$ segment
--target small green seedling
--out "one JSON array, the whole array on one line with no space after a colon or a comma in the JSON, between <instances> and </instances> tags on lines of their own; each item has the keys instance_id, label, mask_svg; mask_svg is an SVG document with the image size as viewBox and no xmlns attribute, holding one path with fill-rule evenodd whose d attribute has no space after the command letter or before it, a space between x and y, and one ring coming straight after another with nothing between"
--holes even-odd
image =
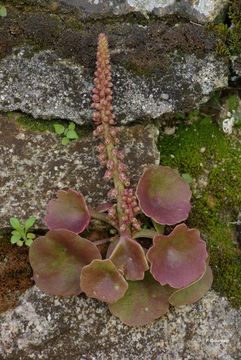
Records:
<instances>
[{"instance_id":1,"label":"small green seedling","mask_svg":"<svg viewBox=\"0 0 241 360\"><path fill-rule=\"evenodd\" d=\"M13 229L15 229L10 233L12 234L11 239L11 243L14 244L18 244L16 245L21 246L24 244L28 246L32 245L33 240L36 236L32 233L27 231L34 225L35 221L36 223L36 218L32 216L25 221L26 222L21 222L15 217L10 218L10 223Z\"/></svg>"},{"instance_id":2,"label":"small green seedling","mask_svg":"<svg viewBox=\"0 0 241 360\"><path fill-rule=\"evenodd\" d=\"M62 136L62 142L61 140L62 145L67 145L71 140L75 140L79 138L79 136L75 129L75 125L76 126L73 122L70 122L67 128L64 125L60 124L54 124L54 127L55 133Z\"/></svg>"},{"instance_id":3,"label":"small green seedling","mask_svg":"<svg viewBox=\"0 0 241 360\"><path fill-rule=\"evenodd\" d=\"M0 6L0 17L6 17L7 15L7 11L5 6L1 5Z\"/></svg>"}]
</instances>

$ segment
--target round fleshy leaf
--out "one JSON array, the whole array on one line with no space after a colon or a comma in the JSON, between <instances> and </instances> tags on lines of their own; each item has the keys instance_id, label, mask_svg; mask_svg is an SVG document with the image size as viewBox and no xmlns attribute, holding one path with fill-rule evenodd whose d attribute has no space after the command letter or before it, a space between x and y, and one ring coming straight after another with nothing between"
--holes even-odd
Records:
<instances>
[{"instance_id":1,"label":"round fleshy leaf","mask_svg":"<svg viewBox=\"0 0 241 360\"><path fill-rule=\"evenodd\" d=\"M185 288L178 290L171 294L169 301L173 306L180 306L194 303L203 297L211 287L213 280L213 275L210 266L207 266L207 268L205 274L198 280L192 284Z\"/></svg>"},{"instance_id":2,"label":"round fleshy leaf","mask_svg":"<svg viewBox=\"0 0 241 360\"><path fill-rule=\"evenodd\" d=\"M81 269L88 264L94 259L100 259L101 257L98 249L93 243L86 239L82 238L75 233L64 229L50 230L46 235L38 238L32 243L29 254L30 262L33 269L33 277L38 287L44 292L50 295L60 295L65 296L76 295L81 292L79 281Z\"/></svg>"},{"instance_id":3,"label":"round fleshy leaf","mask_svg":"<svg viewBox=\"0 0 241 360\"><path fill-rule=\"evenodd\" d=\"M199 231L195 229L190 229L184 224L179 224L168 236L160 234L154 237L153 242L153 246L147 251L147 258L151 264L150 270L155 279L162 285L166 285L167 284L174 288L182 288L187 286L198 279L204 274L206 266L206 260L208 256L205 242L200 237Z\"/></svg>"},{"instance_id":4,"label":"round fleshy leaf","mask_svg":"<svg viewBox=\"0 0 241 360\"><path fill-rule=\"evenodd\" d=\"M149 268L144 251L140 244L133 240L129 239L127 240L119 240L119 242L114 249L110 257L111 261L114 263L118 270L122 272L127 280L141 280L144 278L145 272Z\"/></svg>"},{"instance_id":5,"label":"round fleshy leaf","mask_svg":"<svg viewBox=\"0 0 241 360\"><path fill-rule=\"evenodd\" d=\"M81 289L85 292L87 296L109 303L113 303L123 297L128 287L128 284L112 262L112 261L108 259L106 260L93 260L90 265L85 266L82 270L80 280L80 285Z\"/></svg>"},{"instance_id":6,"label":"round fleshy leaf","mask_svg":"<svg viewBox=\"0 0 241 360\"><path fill-rule=\"evenodd\" d=\"M128 282L128 289L124 297L115 303L108 306L112 314L118 317L121 321L127 325L132 326L142 326L149 323L163 315L168 311L169 305L168 301L169 293L166 288L162 286L156 281L153 278L149 272L147 272L144 279L140 281L132 281Z\"/></svg>"},{"instance_id":7,"label":"round fleshy leaf","mask_svg":"<svg viewBox=\"0 0 241 360\"><path fill-rule=\"evenodd\" d=\"M84 198L82 194L72 190L65 191L61 190L57 192L57 198L52 200L48 203L47 210L47 214L44 219L44 221L47 225L50 230L62 228L72 231L76 233L81 233L88 225L90 220L90 216L89 211Z\"/></svg>"},{"instance_id":8,"label":"round fleshy leaf","mask_svg":"<svg viewBox=\"0 0 241 360\"><path fill-rule=\"evenodd\" d=\"M116 239L110 243L107 250L106 257L107 259L111 257L111 255L113 252L115 248L119 242L119 238Z\"/></svg>"},{"instance_id":9,"label":"round fleshy leaf","mask_svg":"<svg viewBox=\"0 0 241 360\"><path fill-rule=\"evenodd\" d=\"M169 167L163 166L151 166L144 172L139 181L136 194L139 201L140 207L145 214L160 224L172 225L185 220L188 216L191 206L190 202L191 196L190 188L186 181L174 170Z\"/></svg>"}]
</instances>

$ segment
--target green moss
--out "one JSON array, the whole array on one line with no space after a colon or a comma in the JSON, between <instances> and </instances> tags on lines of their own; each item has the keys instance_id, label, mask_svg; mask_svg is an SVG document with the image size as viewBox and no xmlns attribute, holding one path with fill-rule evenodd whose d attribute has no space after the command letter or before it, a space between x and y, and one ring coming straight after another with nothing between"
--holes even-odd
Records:
<instances>
[{"instance_id":1,"label":"green moss","mask_svg":"<svg viewBox=\"0 0 241 360\"><path fill-rule=\"evenodd\" d=\"M228 24L213 24L209 25L210 29L214 30L218 37L216 48L217 54L222 56L239 55L241 51L241 0L235 0L229 8L228 15L228 21L232 24L231 28Z\"/></svg>"},{"instance_id":2,"label":"green moss","mask_svg":"<svg viewBox=\"0 0 241 360\"><path fill-rule=\"evenodd\" d=\"M221 162L228 149L228 143L218 127L214 126L210 117L204 116L191 126L180 125L174 136L165 136L160 143L161 158L163 164L167 163L173 167L179 167L179 170L183 173L189 173L193 176L197 176L202 170L204 166L209 167L215 162ZM197 116L196 112L192 112L189 118L194 120ZM201 151L202 147L206 150L202 153ZM216 148L218 148L219 152L215 152Z\"/></svg>"},{"instance_id":3,"label":"green moss","mask_svg":"<svg viewBox=\"0 0 241 360\"><path fill-rule=\"evenodd\" d=\"M15 117L15 118L18 124L22 127L29 130L34 131L40 132L49 131L54 132L54 129L53 124L57 122L56 120L49 120L35 119L32 117L28 115L23 114L21 115ZM12 117L11 113L8 113L8 118L11 119Z\"/></svg>"},{"instance_id":4,"label":"green moss","mask_svg":"<svg viewBox=\"0 0 241 360\"><path fill-rule=\"evenodd\" d=\"M235 235L233 227L226 221L222 218L217 210L216 205L218 202L214 200L210 194L210 189L200 199L194 198L193 203L194 201L193 209L190 216L189 222L190 226L199 228L202 234L207 242L210 255L210 262L214 275L214 279L213 288L221 294L227 296L230 301L234 306L239 307L241 306L241 254L235 241Z\"/></svg>"},{"instance_id":5,"label":"green moss","mask_svg":"<svg viewBox=\"0 0 241 360\"><path fill-rule=\"evenodd\" d=\"M152 69L140 67L140 66L135 64L131 62L125 61L124 61L120 64L133 74L137 75L138 76L148 76L152 75L153 72Z\"/></svg>"},{"instance_id":6,"label":"green moss","mask_svg":"<svg viewBox=\"0 0 241 360\"><path fill-rule=\"evenodd\" d=\"M222 294L228 297L232 304L237 307L241 306L241 253L235 239L235 231L234 226L230 223L236 220L238 215L241 203L241 188L240 184L241 172L240 158L241 154L240 142L235 138L227 137L209 117L191 113L191 118L195 120L192 125L184 125L182 121L175 134L171 136L165 135L160 137L159 145L161 160L162 164L178 168L180 173L190 174L195 180L193 186L194 188L199 176L208 176L208 182L206 188L194 191L193 200L193 207L188 222L190 226L199 228L203 236L207 242L210 254L210 261L214 274L214 281L213 288Z\"/></svg>"},{"instance_id":7,"label":"green moss","mask_svg":"<svg viewBox=\"0 0 241 360\"><path fill-rule=\"evenodd\" d=\"M50 131L51 132L55 132L54 128L54 124L58 123L62 124L66 126L68 125L68 121L59 120L45 119L47 120L40 119L36 119L30 116L25 114L17 115L13 113L8 113L7 115L10 120L15 119L19 125L23 128L33 131L40 132Z\"/></svg>"},{"instance_id":8,"label":"green moss","mask_svg":"<svg viewBox=\"0 0 241 360\"><path fill-rule=\"evenodd\" d=\"M82 22L78 19L74 18L76 17L70 16L65 18L65 24L66 28L71 29L77 31L82 31L84 30L84 26L83 22Z\"/></svg>"},{"instance_id":9,"label":"green moss","mask_svg":"<svg viewBox=\"0 0 241 360\"><path fill-rule=\"evenodd\" d=\"M55 124L59 124L63 125L66 129L69 126L70 122L65 120L61 120L45 119L47 120L40 119L36 119L30 116L31 115L21 114L21 115L14 113L10 112L6 114L10 120L12 120L16 121L19 125L21 127L28 130L39 132L43 132L47 131L52 132L56 134L56 132L54 126ZM87 127L80 127L76 125L75 129L79 137L86 136L89 132L89 128ZM61 136L60 139L61 141Z\"/></svg>"}]
</instances>

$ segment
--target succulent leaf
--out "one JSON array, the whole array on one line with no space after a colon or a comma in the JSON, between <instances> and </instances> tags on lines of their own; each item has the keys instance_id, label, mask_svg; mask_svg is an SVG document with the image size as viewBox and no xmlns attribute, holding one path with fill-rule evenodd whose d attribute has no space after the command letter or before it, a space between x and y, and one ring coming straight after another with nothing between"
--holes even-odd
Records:
<instances>
[{"instance_id":1,"label":"succulent leaf","mask_svg":"<svg viewBox=\"0 0 241 360\"><path fill-rule=\"evenodd\" d=\"M110 243L108 248L107 250L106 257L107 259L110 258L115 248L119 242L119 238L116 238L115 240Z\"/></svg>"},{"instance_id":2,"label":"succulent leaf","mask_svg":"<svg viewBox=\"0 0 241 360\"><path fill-rule=\"evenodd\" d=\"M180 306L188 304L191 304L197 301L203 297L211 287L213 279L213 275L210 266L207 266L206 271L202 277L187 287L179 290L177 290L173 293L171 295L169 299L170 304L174 306Z\"/></svg>"},{"instance_id":3,"label":"succulent leaf","mask_svg":"<svg viewBox=\"0 0 241 360\"><path fill-rule=\"evenodd\" d=\"M138 197L140 207L145 214L156 221L157 223L162 224L172 225L185 220L188 216L191 206L190 202L191 196L191 192L188 184L176 171L166 166L157 166L153 165L146 170L140 179L137 188L137 199Z\"/></svg>"},{"instance_id":4,"label":"succulent leaf","mask_svg":"<svg viewBox=\"0 0 241 360\"><path fill-rule=\"evenodd\" d=\"M118 301L108 306L112 314L118 317L121 321L127 325L132 326L141 326L149 323L163 315L167 312L169 307L168 300L169 293L166 288L162 286L155 280L153 278L149 272L146 272L144 280L138 281L129 281L127 290L125 296Z\"/></svg>"},{"instance_id":5,"label":"succulent leaf","mask_svg":"<svg viewBox=\"0 0 241 360\"><path fill-rule=\"evenodd\" d=\"M126 279L129 280L141 280L144 278L145 272L149 268L143 248L136 241L131 239L125 240L119 240L119 242L114 249L110 257L111 260L115 265L119 271L123 272Z\"/></svg>"},{"instance_id":6,"label":"succulent leaf","mask_svg":"<svg viewBox=\"0 0 241 360\"><path fill-rule=\"evenodd\" d=\"M174 230L168 236L160 234L155 236L153 240L153 246L147 251L147 258L151 264L150 270L155 279L162 285L166 285L167 284L174 288L182 288L187 286L198 279L204 274L206 266L206 260L208 256L205 242L200 237L199 231L195 229L189 229L184 223L176 226Z\"/></svg>"},{"instance_id":7,"label":"succulent leaf","mask_svg":"<svg viewBox=\"0 0 241 360\"><path fill-rule=\"evenodd\" d=\"M30 263L33 269L33 277L37 285L41 290L50 295L58 295L65 296L76 295L81 292L79 280L81 269L88 264L94 259L100 259L101 257L98 249L93 243L86 239L82 238L75 233L64 229L50 230L46 235L38 238L31 244L29 255L30 259Z\"/></svg>"},{"instance_id":8,"label":"succulent leaf","mask_svg":"<svg viewBox=\"0 0 241 360\"><path fill-rule=\"evenodd\" d=\"M81 272L80 281L80 285L81 289L85 292L87 296L109 303L113 303L123 297L128 287L128 284L112 262L111 260L107 259L105 260L94 260L88 265L83 268Z\"/></svg>"},{"instance_id":9,"label":"succulent leaf","mask_svg":"<svg viewBox=\"0 0 241 360\"><path fill-rule=\"evenodd\" d=\"M83 232L88 225L90 220L90 216L89 211L84 198L82 194L70 189L67 191L61 190L57 192L57 199L53 199L48 203L47 210L47 214L44 219L44 221L47 225L50 230L63 228L74 232L79 233Z\"/></svg>"}]
</instances>

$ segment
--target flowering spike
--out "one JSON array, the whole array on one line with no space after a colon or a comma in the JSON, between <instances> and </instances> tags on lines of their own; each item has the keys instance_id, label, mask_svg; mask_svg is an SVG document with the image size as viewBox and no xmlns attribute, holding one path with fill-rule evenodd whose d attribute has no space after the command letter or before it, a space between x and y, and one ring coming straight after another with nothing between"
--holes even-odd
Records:
<instances>
[{"instance_id":1,"label":"flowering spike","mask_svg":"<svg viewBox=\"0 0 241 360\"><path fill-rule=\"evenodd\" d=\"M92 107L94 111L92 115L93 120L97 127L94 131L94 136L103 139L103 143L99 144L98 147L99 154L98 158L101 164L106 166L107 168L103 179L108 181L112 179L114 183L114 189L108 193L108 197L117 200L116 209L108 212L112 218L114 213L118 220L120 231L129 233L129 237L131 237L130 231L132 226L135 229L139 229L138 220L134 221L135 213L136 213L134 209L137 205L136 199L132 197L133 190L130 197L130 181L127 175L127 166L122 162L124 158L124 154L119 150L117 146L120 142L118 137L119 131L115 126L115 116L112 111L112 90L110 58L107 38L105 34L100 34L98 40L98 45L95 77L94 82L95 86L91 93L93 93L92 98L93 102ZM127 200L123 196L127 190Z\"/></svg>"}]
</instances>

